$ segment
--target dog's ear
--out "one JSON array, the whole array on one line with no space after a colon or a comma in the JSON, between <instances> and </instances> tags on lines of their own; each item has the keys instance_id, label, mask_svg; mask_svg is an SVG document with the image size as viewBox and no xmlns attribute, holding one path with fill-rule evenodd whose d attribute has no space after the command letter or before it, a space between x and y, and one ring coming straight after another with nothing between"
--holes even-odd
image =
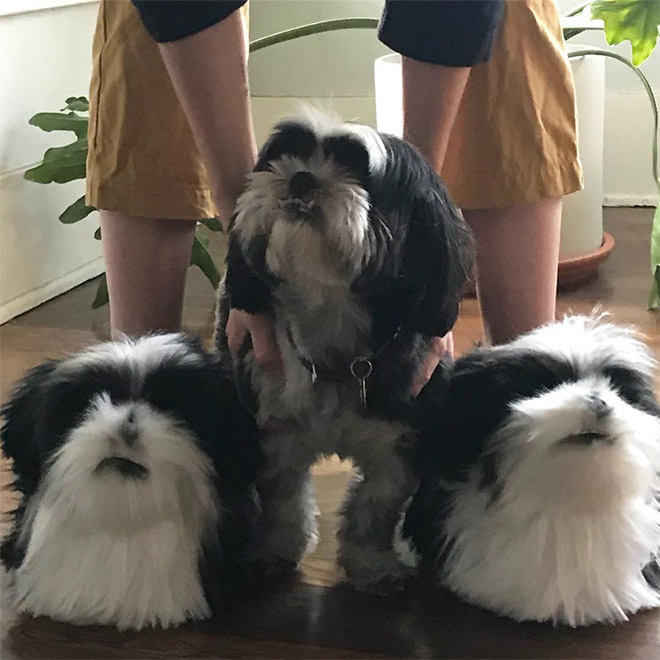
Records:
<instances>
[{"instance_id":1,"label":"dog's ear","mask_svg":"<svg viewBox=\"0 0 660 660\"><path fill-rule=\"evenodd\" d=\"M660 404L654 393L654 383L652 377L641 372L630 365L615 364L603 366L603 372L609 379L613 386L615 386L621 396L631 405L653 416L660 418Z\"/></svg>"},{"instance_id":2,"label":"dog's ear","mask_svg":"<svg viewBox=\"0 0 660 660\"><path fill-rule=\"evenodd\" d=\"M49 387L50 378L57 365L57 361L49 361L34 368L26 374L16 387L9 400L2 409L3 424L1 432L2 453L13 461L13 471L17 478L16 487L23 492L30 493L36 489L42 471L42 459L37 436L38 431L43 414L43 407Z\"/></svg>"},{"instance_id":3,"label":"dog's ear","mask_svg":"<svg viewBox=\"0 0 660 660\"><path fill-rule=\"evenodd\" d=\"M423 564L432 559L434 570L441 567L448 550L445 537L445 522L453 501L453 494L448 485L465 480L469 470L480 461L490 436L507 415L507 398L512 395L504 386L507 379L497 363L490 359L488 350L477 350L461 359L445 374L438 401L423 401L424 389L419 396L432 414L435 403L434 425L428 427L420 445L419 462L421 477L417 492L407 512L403 529L404 537L409 538L415 547L423 556Z\"/></svg>"},{"instance_id":4,"label":"dog's ear","mask_svg":"<svg viewBox=\"0 0 660 660\"><path fill-rule=\"evenodd\" d=\"M450 483L464 479L468 469L478 461L490 436L503 421L508 413L507 402L515 396L506 386L508 380L497 361L491 359L488 349L478 349L458 360L449 373L440 404L436 409L435 430L428 437L424 460L425 470L438 476Z\"/></svg>"},{"instance_id":5,"label":"dog's ear","mask_svg":"<svg viewBox=\"0 0 660 660\"><path fill-rule=\"evenodd\" d=\"M510 413L510 404L521 399L533 397L544 391L548 391L574 379L575 373L569 361L539 352L502 348L494 349L478 349L460 358L451 371L438 418L435 442L430 454L429 465L434 464L446 480L455 481L464 477L467 469L478 461L486 448L488 441Z\"/></svg>"},{"instance_id":6,"label":"dog's ear","mask_svg":"<svg viewBox=\"0 0 660 660\"><path fill-rule=\"evenodd\" d=\"M272 294L269 286L254 271L249 265L238 238L233 231L230 235L226 262L225 293L229 303L229 307L243 310L251 314L264 313L272 310Z\"/></svg>"},{"instance_id":7,"label":"dog's ear","mask_svg":"<svg viewBox=\"0 0 660 660\"><path fill-rule=\"evenodd\" d=\"M274 130L267 140L262 146L259 152L253 172L262 172L267 170L270 162L276 159L282 153L283 147L283 138L279 131Z\"/></svg>"},{"instance_id":8,"label":"dog's ear","mask_svg":"<svg viewBox=\"0 0 660 660\"><path fill-rule=\"evenodd\" d=\"M219 491L241 492L255 481L260 459L258 433L254 421L239 401L230 367L222 357L199 352L204 364L176 365L163 364L146 378L142 389L149 404L166 412L171 411L194 433L202 449L211 459L218 477Z\"/></svg>"},{"instance_id":9,"label":"dog's ear","mask_svg":"<svg viewBox=\"0 0 660 660\"><path fill-rule=\"evenodd\" d=\"M642 570L643 575L649 585L656 590L660 592L660 555L652 559Z\"/></svg>"},{"instance_id":10,"label":"dog's ear","mask_svg":"<svg viewBox=\"0 0 660 660\"><path fill-rule=\"evenodd\" d=\"M408 209L409 214L407 232L402 255L402 273L411 305L408 313L410 323L415 331L432 336L443 336L451 330L458 315L458 309L466 283L471 276L474 262L474 245L470 231L452 201L447 190L437 177L430 177L429 186L412 187L414 198Z\"/></svg>"}]
</instances>

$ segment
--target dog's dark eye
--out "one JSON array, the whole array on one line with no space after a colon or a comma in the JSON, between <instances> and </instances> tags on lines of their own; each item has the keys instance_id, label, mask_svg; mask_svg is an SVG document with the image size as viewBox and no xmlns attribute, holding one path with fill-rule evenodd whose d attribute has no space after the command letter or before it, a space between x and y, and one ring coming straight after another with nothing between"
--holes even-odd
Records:
<instances>
[{"instance_id":1,"label":"dog's dark eye","mask_svg":"<svg viewBox=\"0 0 660 660\"><path fill-rule=\"evenodd\" d=\"M130 373L116 367L103 365L95 365L73 372L57 372L51 378L47 401L44 405L44 428L51 437L49 441L55 441L61 439L81 421L90 409L91 404L100 396L109 397L112 403L116 405L129 400L131 395Z\"/></svg>"},{"instance_id":2,"label":"dog's dark eye","mask_svg":"<svg viewBox=\"0 0 660 660\"><path fill-rule=\"evenodd\" d=\"M617 390L622 398L631 405L648 411L657 414L657 404L653 399L652 388L642 375L635 371L621 366L609 366L603 368L603 374L608 377L611 383Z\"/></svg>"},{"instance_id":3,"label":"dog's dark eye","mask_svg":"<svg viewBox=\"0 0 660 660\"><path fill-rule=\"evenodd\" d=\"M369 171L369 155L367 149L362 143L355 139L347 136L335 136L326 138L323 142L323 150L324 154L327 158L331 158L339 165L345 169L358 181L363 182L367 179Z\"/></svg>"},{"instance_id":4,"label":"dog's dark eye","mask_svg":"<svg viewBox=\"0 0 660 660\"><path fill-rule=\"evenodd\" d=\"M305 160L309 159L316 148L317 142L314 132L310 129L295 123L282 123L261 150L255 171L263 171L267 169L269 164L285 155L293 156Z\"/></svg>"}]
</instances>

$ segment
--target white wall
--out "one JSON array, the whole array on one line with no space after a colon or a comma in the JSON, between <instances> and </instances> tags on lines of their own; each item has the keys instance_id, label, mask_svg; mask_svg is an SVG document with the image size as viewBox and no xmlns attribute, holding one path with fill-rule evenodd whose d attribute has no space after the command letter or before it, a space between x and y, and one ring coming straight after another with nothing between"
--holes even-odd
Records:
<instances>
[{"instance_id":1,"label":"white wall","mask_svg":"<svg viewBox=\"0 0 660 660\"><path fill-rule=\"evenodd\" d=\"M308 37L258 52L251 57L250 74L255 122L258 139L263 139L276 118L292 110L299 99L329 98L343 115L372 123L375 117L373 79L373 59L389 50L378 42L374 30L355 30ZM605 204L653 204L657 195L651 174L651 149L652 119L648 101L635 75L620 63L607 60L606 68L604 184ZM251 0L251 39L286 28L325 19L349 16L379 16L384 0ZM660 47L642 67L656 89L657 96L660 77ZM608 47L602 33L587 33L570 42ZM559 0L560 10L564 11L577 4L577 0ZM617 47L614 51L630 55L628 44Z\"/></svg>"},{"instance_id":2,"label":"white wall","mask_svg":"<svg viewBox=\"0 0 660 660\"><path fill-rule=\"evenodd\" d=\"M28 0L21 3L11 2L0 7L0 157L0 324L102 272L103 268L99 243L91 238L97 224L95 214L75 225L62 226L57 219L61 211L85 191L82 183L40 185L23 180L23 172L40 161L46 148L72 141L72 133L46 133L28 124L29 117L40 111L56 111L62 108L66 97L88 94L91 65L91 46L98 3L67 0Z\"/></svg>"},{"instance_id":3,"label":"white wall","mask_svg":"<svg viewBox=\"0 0 660 660\"><path fill-rule=\"evenodd\" d=\"M652 114L648 99L636 75L620 62L608 58L605 63L606 90L605 95L604 186L606 204L615 205L640 204L654 204L657 196L651 172ZM626 42L617 46L608 46L602 31L589 31L575 37L570 43L605 48L630 58L631 54L630 42ZM660 105L660 48L657 48L641 68L654 88L656 100ZM558 0L560 10L565 12L580 3L575 0Z\"/></svg>"},{"instance_id":4,"label":"white wall","mask_svg":"<svg viewBox=\"0 0 660 660\"><path fill-rule=\"evenodd\" d=\"M322 34L271 47L252 55L250 59L250 78L255 126L258 139L263 140L275 119L293 110L300 100L332 99L332 103L345 117L375 124L373 69L374 59L390 51L377 41L375 29L360 29ZM379 17L384 0L252 0L250 14L250 35L253 39L284 29L322 20L345 17Z\"/></svg>"}]
</instances>

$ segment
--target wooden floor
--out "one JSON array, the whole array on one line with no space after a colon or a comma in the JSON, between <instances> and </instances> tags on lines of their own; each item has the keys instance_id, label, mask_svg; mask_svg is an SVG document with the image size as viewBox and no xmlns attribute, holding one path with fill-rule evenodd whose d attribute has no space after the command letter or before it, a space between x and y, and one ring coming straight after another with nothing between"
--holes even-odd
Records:
<instances>
[{"instance_id":1,"label":"wooden floor","mask_svg":"<svg viewBox=\"0 0 660 660\"><path fill-rule=\"evenodd\" d=\"M349 465L330 460L316 466L322 540L317 551L306 560L302 577L275 590L249 591L228 598L227 611L211 622L169 630L125 634L101 627L78 628L45 620L17 616L7 602L2 609L1 658L310 658L438 657L443 658L660 658L660 612L646 612L617 627L599 626L575 630L544 625L518 625L457 601L450 594L433 592L423 585L408 594L387 598L358 594L344 585L334 563L336 514L349 473ZM648 209L606 210L606 228L617 239L617 247L601 269L599 277L578 291L560 294L559 311L587 312L597 305L612 313L615 322L635 324L646 336L657 357L660 352L660 327L658 315L645 310L649 278L649 238L652 213ZM13 382L28 368L46 358L73 352L108 336L107 310L91 311L95 285L91 282L0 327L0 395L4 401ZM209 338L213 311L213 296L209 284L196 272L191 273L186 302L185 328ZM468 349L481 335L477 302L466 300L455 332L459 352ZM11 506L12 494L3 489L2 510Z\"/></svg>"}]
</instances>

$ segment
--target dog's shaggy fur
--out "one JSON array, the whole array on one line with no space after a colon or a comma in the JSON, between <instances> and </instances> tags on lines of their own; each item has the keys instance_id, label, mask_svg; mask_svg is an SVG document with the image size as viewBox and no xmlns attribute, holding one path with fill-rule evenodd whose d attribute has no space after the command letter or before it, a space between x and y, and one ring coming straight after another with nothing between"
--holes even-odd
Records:
<instances>
[{"instance_id":1,"label":"dog's shaggy fur","mask_svg":"<svg viewBox=\"0 0 660 660\"><path fill-rule=\"evenodd\" d=\"M403 527L421 556L425 570L466 600L519 620L545 620L577 626L597 622L618 622L639 609L659 606L660 499L660 409L653 393L654 359L630 330L612 325L601 318L577 316L543 327L505 346L477 350L458 360L450 374L444 405L437 417L437 433L424 452L426 470Z\"/></svg>"},{"instance_id":2,"label":"dog's shaggy fur","mask_svg":"<svg viewBox=\"0 0 660 660\"><path fill-rule=\"evenodd\" d=\"M94 623L137 629L147 626L174 626L186 620L206 618L222 601L221 589L240 573L240 563L257 516L254 486L259 460L258 436L253 421L238 404L232 379L198 343L175 333L99 345L73 357L40 365L25 376L3 410L2 451L12 461L16 488L21 497L10 532L2 544L1 554L19 610L79 624Z\"/></svg>"},{"instance_id":3,"label":"dog's shaggy fur","mask_svg":"<svg viewBox=\"0 0 660 660\"><path fill-rule=\"evenodd\" d=\"M378 588L405 575L393 549L393 532L403 504L415 488L416 477L412 462L416 439L411 420L410 390L416 370L428 352L428 337L445 335L455 322L462 288L472 266L472 239L442 183L421 155L404 140L313 114L279 124L263 149L245 192L239 199L231 232L225 287L219 303L217 340L222 350L228 307L272 316L284 365L284 378L263 372L249 349L243 356L238 370L246 402L253 404L260 423L270 428L261 435L266 461L258 483L263 505L263 540L257 558L271 571L292 570L316 539L315 504L309 469L319 456L333 454L352 459L359 470L344 506L340 535L340 563L356 587ZM366 380L366 407L361 401L359 380L350 369L368 369L367 359L374 369Z\"/></svg>"}]
</instances>

